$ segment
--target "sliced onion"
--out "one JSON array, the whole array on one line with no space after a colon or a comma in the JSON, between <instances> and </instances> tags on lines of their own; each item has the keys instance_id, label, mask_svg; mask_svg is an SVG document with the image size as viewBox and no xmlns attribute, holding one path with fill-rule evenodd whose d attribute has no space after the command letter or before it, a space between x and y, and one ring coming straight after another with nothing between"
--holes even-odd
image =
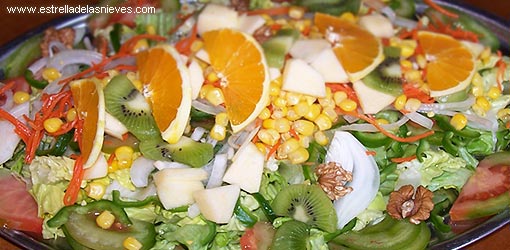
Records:
<instances>
[{"instance_id":1,"label":"sliced onion","mask_svg":"<svg viewBox=\"0 0 510 250\"><path fill-rule=\"evenodd\" d=\"M156 161L155 160L154 165L158 170L160 170L168 168L190 168L188 165L176 162L164 161Z\"/></svg>"},{"instance_id":2,"label":"sliced onion","mask_svg":"<svg viewBox=\"0 0 510 250\"><path fill-rule=\"evenodd\" d=\"M1 106L0 107L5 110L7 111L11 109L14 105L13 95L13 91L9 89L10 90L7 90L3 93L6 99L5 100L4 104Z\"/></svg>"},{"instance_id":3,"label":"sliced onion","mask_svg":"<svg viewBox=\"0 0 510 250\"><path fill-rule=\"evenodd\" d=\"M467 110L474 104L475 100L474 96L469 96L466 100L459 102L436 103L426 104L422 104L418 110L420 112L432 112L437 113L441 111L447 110L456 111L463 111Z\"/></svg>"},{"instance_id":4,"label":"sliced onion","mask_svg":"<svg viewBox=\"0 0 510 250\"><path fill-rule=\"evenodd\" d=\"M230 136L227 142L233 149L237 149L241 147L252 140L256 135L260 129L260 125L252 128L246 128L246 130Z\"/></svg>"},{"instance_id":5,"label":"sliced onion","mask_svg":"<svg viewBox=\"0 0 510 250\"><path fill-rule=\"evenodd\" d=\"M374 126L371 124L366 123L362 124L352 124L340 126L338 129L340 130L349 131L371 132L379 132L379 129L378 129ZM398 128L406 123L409 119L408 117L404 116L402 116L397 122L389 124L384 124L380 126L386 130L393 130Z\"/></svg>"},{"instance_id":6,"label":"sliced onion","mask_svg":"<svg viewBox=\"0 0 510 250\"><path fill-rule=\"evenodd\" d=\"M56 51L61 52L67 50L69 50L62 42L58 41L51 41L48 46L49 50L49 56L50 58L54 56L54 49L56 49Z\"/></svg>"},{"instance_id":7,"label":"sliced onion","mask_svg":"<svg viewBox=\"0 0 510 250\"><path fill-rule=\"evenodd\" d=\"M0 135L2 135L2 142L0 145L0 164L2 164L9 160L12 157L17 146L20 141L20 137L14 131L14 125L6 120L0 120ZM17 105L13 107L8 112L15 117L23 121L25 120L20 117L29 114L30 106L29 102L25 102L25 103Z\"/></svg>"},{"instance_id":8,"label":"sliced onion","mask_svg":"<svg viewBox=\"0 0 510 250\"><path fill-rule=\"evenodd\" d=\"M46 57L42 57L30 65L28 68L33 74L35 74L41 70L41 69L45 67L48 61L48 58Z\"/></svg>"},{"instance_id":9,"label":"sliced onion","mask_svg":"<svg viewBox=\"0 0 510 250\"><path fill-rule=\"evenodd\" d=\"M217 154L213 162L212 167L211 173L210 173L208 182L207 183L206 188L213 188L221 186L223 182L222 180L226 170L227 166L228 159L227 158L227 154Z\"/></svg>"},{"instance_id":10,"label":"sliced onion","mask_svg":"<svg viewBox=\"0 0 510 250\"><path fill-rule=\"evenodd\" d=\"M147 187L143 188L137 189L134 191L132 191L125 187L120 184L117 180L113 180L110 185L106 188L106 192L107 194L111 194L113 190L117 190L120 192L120 196L121 198L125 198L133 200L143 200L147 198L148 197L157 195L156 194L156 189L155 185L151 183Z\"/></svg>"},{"instance_id":11,"label":"sliced onion","mask_svg":"<svg viewBox=\"0 0 510 250\"><path fill-rule=\"evenodd\" d=\"M196 127L190 137L191 139L195 141L199 141L202 138L206 131L206 129L202 127Z\"/></svg>"},{"instance_id":12,"label":"sliced onion","mask_svg":"<svg viewBox=\"0 0 510 250\"><path fill-rule=\"evenodd\" d=\"M154 161L141 156L142 157L138 157L135 161L134 160L130 169L130 174L131 180L134 186L137 187L146 187L148 184L148 179L150 174L154 169Z\"/></svg>"},{"instance_id":13,"label":"sliced onion","mask_svg":"<svg viewBox=\"0 0 510 250\"><path fill-rule=\"evenodd\" d=\"M47 67L51 67L55 68L60 72L66 65L81 64L90 65L99 63L103 59L101 54L97 52L93 51L85 50L64 50L66 51L61 51L53 56L48 61Z\"/></svg>"},{"instance_id":14,"label":"sliced onion","mask_svg":"<svg viewBox=\"0 0 510 250\"><path fill-rule=\"evenodd\" d=\"M221 106L214 106L210 104L197 100L193 100L192 102L192 106L198 110L212 115L216 115L219 113L225 112L225 108Z\"/></svg>"},{"instance_id":15,"label":"sliced onion","mask_svg":"<svg viewBox=\"0 0 510 250\"><path fill-rule=\"evenodd\" d=\"M416 112L411 112L404 115L410 119L410 120L423 127L429 129L431 129L434 123L431 119Z\"/></svg>"}]
</instances>

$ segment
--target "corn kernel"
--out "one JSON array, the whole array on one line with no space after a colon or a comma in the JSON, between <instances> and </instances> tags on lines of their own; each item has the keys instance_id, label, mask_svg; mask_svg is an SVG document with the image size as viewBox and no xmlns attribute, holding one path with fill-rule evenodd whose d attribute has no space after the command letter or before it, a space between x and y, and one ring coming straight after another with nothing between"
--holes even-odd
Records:
<instances>
[{"instance_id":1,"label":"corn kernel","mask_svg":"<svg viewBox=\"0 0 510 250\"><path fill-rule=\"evenodd\" d=\"M312 121L316 119L317 117L321 112L321 106L318 104L313 104L309 107L309 111L303 116L307 119Z\"/></svg>"},{"instance_id":2,"label":"corn kernel","mask_svg":"<svg viewBox=\"0 0 510 250\"><path fill-rule=\"evenodd\" d=\"M503 121L506 122L510 120L510 108L502 108L504 109L500 109L497 113L498 120L499 119Z\"/></svg>"},{"instance_id":3,"label":"corn kernel","mask_svg":"<svg viewBox=\"0 0 510 250\"><path fill-rule=\"evenodd\" d=\"M341 14L340 18L344 20L349 22L354 23L356 22L356 18L354 14L350 12L343 12L345 13Z\"/></svg>"},{"instance_id":4,"label":"corn kernel","mask_svg":"<svg viewBox=\"0 0 510 250\"><path fill-rule=\"evenodd\" d=\"M257 142L259 143L255 143L255 145L259 151L265 155L267 152L267 148L264 143Z\"/></svg>"},{"instance_id":5,"label":"corn kernel","mask_svg":"<svg viewBox=\"0 0 510 250\"><path fill-rule=\"evenodd\" d=\"M277 143L280 138L280 135L276 130L272 129L260 129L257 135L260 141L267 145L273 146Z\"/></svg>"},{"instance_id":6,"label":"corn kernel","mask_svg":"<svg viewBox=\"0 0 510 250\"><path fill-rule=\"evenodd\" d=\"M291 6L289 9L289 14L288 12L289 17L295 19L299 19L303 18L305 11L303 7L295 6Z\"/></svg>"},{"instance_id":7,"label":"corn kernel","mask_svg":"<svg viewBox=\"0 0 510 250\"><path fill-rule=\"evenodd\" d=\"M270 83L269 91L269 95L272 96L279 96L279 95L281 91L280 85L279 87L278 85L274 83L274 81Z\"/></svg>"},{"instance_id":8,"label":"corn kernel","mask_svg":"<svg viewBox=\"0 0 510 250\"><path fill-rule=\"evenodd\" d=\"M481 86L485 85L483 83L483 79L481 75L477 72L473 75L472 81L471 79L471 84L474 86Z\"/></svg>"},{"instance_id":9,"label":"corn kernel","mask_svg":"<svg viewBox=\"0 0 510 250\"><path fill-rule=\"evenodd\" d=\"M419 109L422 103L421 102L421 101L415 98L409 98L406 103L404 108L408 111L413 112Z\"/></svg>"},{"instance_id":10,"label":"corn kernel","mask_svg":"<svg viewBox=\"0 0 510 250\"><path fill-rule=\"evenodd\" d=\"M291 162L293 164L298 164L303 163L307 161L309 157L309 154L305 147L299 147L298 149L288 154L288 158Z\"/></svg>"},{"instance_id":11,"label":"corn kernel","mask_svg":"<svg viewBox=\"0 0 510 250\"><path fill-rule=\"evenodd\" d=\"M211 103L212 105L216 106L224 103L224 97L221 89L219 88L213 87L213 89L212 89L206 94L205 99Z\"/></svg>"},{"instance_id":12,"label":"corn kernel","mask_svg":"<svg viewBox=\"0 0 510 250\"><path fill-rule=\"evenodd\" d=\"M123 241L123 245L124 249L129 250L140 250L143 246L136 238L129 236Z\"/></svg>"},{"instance_id":13,"label":"corn kernel","mask_svg":"<svg viewBox=\"0 0 510 250\"><path fill-rule=\"evenodd\" d=\"M156 30L154 26L155 25L150 25L150 24L146 26L146 33L151 35L155 35L156 34Z\"/></svg>"},{"instance_id":14,"label":"corn kernel","mask_svg":"<svg viewBox=\"0 0 510 250\"><path fill-rule=\"evenodd\" d=\"M486 116L486 111L481 106L476 103L474 104L473 104L471 108L472 108L472 109L475 113L476 114L479 116L484 117Z\"/></svg>"},{"instance_id":15,"label":"corn kernel","mask_svg":"<svg viewBox=\"0 0 510 250\"><path fill-rule=\"evenodd\" d=\"M298 140L294 138L290 138L280 145L279 149L278 149L280 154L284 155L288 155L289 153L293 152L299 148L300 147L301 147Z\"/></svg>"},{"instance_id":16,"label":"corn kernel","mask_svg":"<svg viewBox=\"0 0 510 250\"><path fill-rule=\"evenodd\" d=\"M287 105L288 105L292 106L298 104L300 102L302 94L297 93L293 92L287 92L285 96Z\"/></svg>"},{"instance_id":17,"label":"corn kernel","mask_svg":"<svg viewBox=\"0 0 510 250\"><path fill-rule=\"evenodd\" d=\"M59 118L48 118L43 122L43 126L46 131L50 133L53 133L57 131L62 127L63 123L63 121Z\"/></svg>"},{"instance_id":18,"label":"corn kernel","mask_svg":"<svg viewBox=\"0 0 510 250\"><path fill-rule=\"evenodd\" d=\"M294 121L292 125L293 129L300 134L304 135L305 136L309 136L313 134L314 130L315 127L313 123L307 120L305 120L301 119L301 120Z\"/></svg>"},{"instance_id":19,"label":"corn kernel","mask_svg":"<svg viewBox=\"0 0 510 250\"><path fill-rule=\"evenodd\" d=\"M490 102L484 97L477 97L476 100L475 104L479 106L481 108L486 112L489 110L490 110L491 106Z\"/></svg>"},{"instance_id":20,"label":"corn kernel","mask_svg":"<svg viewBox=\"0 0 510 250\"><path fill-rule=\"evenodd\" d=\"M405 95L401 95L397 97L394 102L394 106L397 110L401 110L404 109L405 105L407 101L407 96Z\"/></svg>"},{"instance_id":21,"label":"corn kernel","mask_svg":"<svg viewBox=\"0 0 510 250\"><path fill-rule=\"evenodd\" d=\"M118 170L119 170L119 166L118 165L117 160L113 160L109 166L108 167L108 173L112 173Z\"/></svg>"},{"instance_id":22,"label":"corn kernel","mask_svg":"<svg viewBox=\"0 0 510 250\"><path fill-rule=\"evenodd\" d=\"M225 139L226 135L226 127L224 126L218 125L220 124L215 124L212 128L209 135L212 139L219 141L221 141Z\"/></svg>"},{"instance_id":23,"label":"corn kernel","mask_svg":"<svg viewBox=\"0 0 510 250\"><path fill-rule=\"evenodd\" d=\"M263 128L270 129L274 129L275 127L275 120L273 119L267 119L263 121L262 126Z\"/></svg>"},{"instance_id":24,"label":"corn kernel","mask_svg":"<svg viewBox=\"0 0 510 250\"><path fill-rule=\"evenodd\" d=\"M143 50L145 50L150 47L149 46L147 39L142 39L138 40L133 48L132 52L135 53L139 52Z\"/></svg>"},{"instance_id":25,"label":"corn kernel","mask_svg":"<svg viewBox=\"0 0 510 250\"><path fill-rule=\"evenodd\" d=\"M85 189L87 196L93 199L98 200L102 199L105 193L106 189L105 185L102 184L97 182L89 182Z\"/></svg>"},{"instance_id":26,"label":"corn kernel","mask_svg":"<svg viewBox=\"0 0 510 250\"><path fill-rule=\"evenodd\" d=\"M217 74L215 73L217 72L211 72L206 76L206 80L211 83L213 83L219 80L219 78Z\"/></svg>"},{"instance_id":27,"label":"corn kernel","mask_svg":"<svg viewBox=\"0 0 510 250\"><path fill-rule=\"evenodd\" d=\"M500 97L501 95L501 91L498 87L494 86L493 86L491 87L490 87L487 93L487 96L492 99L496 99Z\"/></svg>"},{"instance_id":28,"label":"corn kernel","mask_svg":"<svg viewBox=\"0 0 510 250\"><path fill-rule=\"evenodd\" d=\"M110 211L106 210L105 210L99 214L96 218L96 223L100 228L104 229L108 229L112 226L115 221L115 217Z\"/></svg>"},{"instance_id":29,"label":"corn kernel","mask_svg":"<svg viewBox=\"0 0 510 250\"><path fill-rule=\"evenodd\" d=\"M282 107L286 107L287 105L287 101L284 99L280 97L279 97L277 98L273 101L273 103L274 105L281 108Z\"/></svg>"},{"instance_id":30,"label":"corn kernel","mask_svg":"<svg viewBox=\"0 0 510 250\"><path fill-rule=\"evenodd\" d=\"M407 45L401 45L400 48L400 53L401 57L406 58L408 58L414 54L415 50L416 49L412 47Z\"/></svg>"},{"instance_id":31,"label":"corn kernel","mask_svg":"<svg viewBox=\"0 0 510 250\"><path fill-rule=\"evenodd\" d=\"M335 106L335 101L331 97L329 98L319 98L318 100L320 105L324 108L334 108Z\"/></svg>"},{"instance_id":32,"label":"corn kernel","mask_svg":"<svg viewBox=\"0 0 510 250\"><path fill-rule=\"evenodd\" d=\"M325 146L329 143L329 140L323 131L318 131L314 133L314 138L316 142L320 145Z\"/></svg>"},{"instance_id":33,"label":"corn kernel","mask_svg":"<svg viewBox=\"0 0 510 250\"><path fill-rule=\"evenodd\" d=\"M419 68L422 69L426 68L427 64L427 61L424 55L420 54L416 56L416 62Z\"/></svg>"},{"instance_id":34,"label":"corn kernel","mask_svg":"<svg viewBox=\"0 0 510 250\"><path fill-rule=\"evenodd\" d=\"M378 118L380 119L376 119L376 122L380 125L389 124L389 121L383 118Z\"/></svg>"},{"instance_id":35,"label":"corn kernel","mask_svg":"<svg viewBox=\"0 0 510 250\"><path fill-rule=\"evenodd\" d=\"M30 97L30 96L27 92L23 91L16 91L13 96L13 99L14 103L19 104L25 103L25 102L29 101Z\"/></svg>"},{"instance_id":36,"label":"corn kernel","mask_svg":"<svg viewBox=\"0 0 510 250\"><path fill-rule=\"evenodd\" d=\"M311 141L311 136L300 136L299 142L301 146L302 147L304 148L308 148Z\"/></svg>"},{"instance_id":37,"label":"corn kernel","mask_svg":"<svg viewBox=\"0 0 510 250\"><path fill-rule=\"evenodd\" d=\"M275 120L274 127L275 130L280 133L285 133L289 131L291 126L290 121L284 118L279 118Z\"/></svg>"},{"instance_id":38,"label":"corn kernel","mask_svg":"<svg viewBox=\"0 0 510 250\"><path fill-rule=\"evenodd\" d=\"M223 112L219 112L215 117L215 123L221 126L222 126L226 127L228 124L228 117L227 113Z\"/></svg>"},{"instance_id":39,"label":"corn kernel","mask_svg":"<svg viewBox=\"0 0 510 250\"><path fill-rule=\"evenodd\" d=\"M297 104L293 106L293 110L295 111L297 115L302 116L306 115L310 110L310 105L304 101L302 101Z\"/></svg>"},{"instance_id":40,"label":"corn kernel","mask_svg":"<svg viewBox=\"0 0 510 250\"><path fill-rule=\"evenodd\" d=\"M271 114L271 112L267 107L263 109L259 115L258 118L264 120L270 118Z\"/></svg>"},{"instance_id":41,"label":"corn kernel","mask_svg":"<svg viewBox=\"0 0 510 250\"><path fill-rule=\"evenodd\" d=\"M128 146L120 146L115 149L115 156L117 160L118 167L121 169L127 168L131 167L133 159L134 151L132 147Z\"/></svg>"},{"instance_id":42,"label":"corn kernel","mask_svg":"<svg viewBox=\"0 0 510 250\"><path fill-rule=\"evenodd\" d=\"M407 60L401 60L400 63L402 69L405 70L409 70L413 68L413 65L411 61Z\"/></svg>"},{"instance_id":43,"label":"corn kernel","mask_svg":"<svg viewBox=\"0 0 510 250\"><path fill-rule=\"evenodd\" d=\"M194 40L192 44L190 50L194 53L198 51L203 48L203 42L200 40Z\"/></svg>"},{"instance_id":44,"label":"corn kernel","mask_svg":"<svg viewBox=\"0 0 510 250\"><path fill-rule=\"evenodd\" d=\"M450 123L456 130L461 130L465 127L467 126L467 119L465 115L460 113L457 113L451 118Z\"/></svg>"},{"instance_id":45,"label":"corn kernel","mask_svg":"<svg viewBox=\"0 0 510 250\"><path fill-rule=\"evenodd\" d=\"M343 91L338 91L333 94L333 98L336 105L339 106L342 101L346 99L347 99L347 94Z\"/></svg>"},{"instance_id":46,"label":"corn kernel","mask_svg":"<svg viewBox=\"0 0 510 250\"><path fill-rule=\"evenodd\" d=\"M314 122L317 126L319 129L319 130L323 131L328 129L332 127L332 123L330 119L326 115L322 114L321 114L317 116L317 117L314 121Z\"/></svg>"},{"instance_id":47,"label":"corn kernel","mask_svg":"<svg viewBox=\"0 0 510 250\"><path fill-rule=\"evenodd\" d=\"M357 109L357 103L354 101L350 99L346 99L341 102L340 102L339 106L342 110L347 112L351 112Z\"/></svg>"},{"instance_id":48,"label":"corn kernel","mask_svg":"<svg viewBox=\"0 0 510 250\"><path fill-rule=\"evenodd\" d=\"M334 108L328 107L329 108L324 108L322 112L322 114L326 115L331 121L331 122L335 122L338 117L338 115Z\"/></svg>"},{"instance_id":49,"label":"corn kernel","mask_svg":"<svg viewBox=\"0 0 510 250\"><path fill-rule=\"evenodd\" d=\"M287 115L288 109L287 107L275 107L274 111L273 109L273 114L270 116L274 119L283 118Z\"/></svg>"},{"instance_id":50,"label":"corn kernel","mask_svg":"<svg viewBox=\"0 0 510 250\"><path fill-rule=\"evenodd\" d=\"M305 100L307 104L310 105L314 104L317 99L316 97L311 96L307 95L303 95L302 99L304 102Z\"/></svg>"},{"instance_id":51,"label":"corn kernel","mask_svg":"<svg viewBox=\"0 0 510 250\"><path fill-rule=\"evenodd\" d=\"M471 89L472 94L476 97L478 97L483 96L484 92L484 90L483 86L477 86L473 85Z\"/></svg>"},{"instance_id":52,"label":"corn kernel","mask_svg":"<svg viewBox=\"0 0 510 250\"><path fill-rule=\"evenodd\" d=\"M55 68L51 67L49 68L45 68L42 73L42 75L43 79L44 79L51 82L61 77L61 75L59 71Z\"/></svg>"},{"instance_id":53,"label":"corn kernel","mask_svg":"<svg viewBox=\"0 0 510 250\"><path fill-rule=\"evenodd\" d=\"M404 72L404 77L407 81L408 82L414 83L419 82L422 80L421 72L417 70L408 70Z\"/></svg>"},{"instance_id":54,"label":"corn kernel","mask_svg":"<svg viewBox=\"0 0 510 250\"><path fill-rule=\"evenodd\" d=\"M294 109L289 109L287 112L286 117L288 120L293 121L300 119L303 116L298 115Z\"/></svg>"},{"instance_id":55,"label":"corn kernel","mask_svg":"<svg viewBox=\"0 0 510 250\"><path fill-rule=\"evenodd\" d=\"M215 88L213 85L209 84L203 84L201 88L199 94L200 98L205 98L208 92L209 92Z\"/></svg>"}]
</instances>

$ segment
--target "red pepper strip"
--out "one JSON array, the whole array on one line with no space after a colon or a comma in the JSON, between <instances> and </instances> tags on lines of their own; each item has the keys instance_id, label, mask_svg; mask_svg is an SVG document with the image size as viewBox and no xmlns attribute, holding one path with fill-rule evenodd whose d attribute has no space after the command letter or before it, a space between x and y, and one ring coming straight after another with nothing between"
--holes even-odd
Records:
<instances>
[{"instance_id":1,"label":"red pepper strip","mask_svg":"<svg viewBox=\"0 0 510 250\"><path fill-rule=\"evenodd\" d=\"M269 8L263 9L259 9L248 11L245 13L248 15L261 15L265 14L271 16L283 15L287 15L290 9L290 7L286 6L282 6L280 7Z\"/></svg>"},{"instance_id":2,"label":"red pepper strip","mask_svg":"<svg viewBox=\"0 0 510 250\"><path fill-rule=\"evenodd\" d=\"M413 156L398 158L392 158L391 161L395 163L400 163L407 162L413 160L417 158L416 155L411 155Z\"/></svg>"},{"instance_id":3,"label":"red pepper strip","mask_svg":"<svg viewBox=\"0 0 510 250\"><path fill-rule=\"evenodd\" d=\"M68 187L65 193L63 202L65 206L73 205L77 200L82 180L83 180L83 175L84 171L83 166L83 160L81 156L78 156L75 162L73 171L73 175Z\"/></svg>"},{"instance_id":4,"label":"red pepper strip","mask_svg":"<svg viewBox=\"0 0 510 250\"><path fill-rule=\"evenodd\" d=\"M428 5L432 8L439 12L441 12L440 13L452 18L456 18L455 19L459 17L458 15L449 11L438 5L431 0L424 0L424 3Z\"/></svg>"},{"instance_id":5,"label":"red pepper strip","mask_svg":"<svg viewBox=\"0 0 510 250\"><path fill-rule=\"evenodd\" d=\"M32 133L29 127L15 117L14 116L3 109L0 108L0 118L4 119L8 121L15 126L15 133L19 135L21 139L25 142L25 145L27 143Z\"/></svg>"}]
</instances>

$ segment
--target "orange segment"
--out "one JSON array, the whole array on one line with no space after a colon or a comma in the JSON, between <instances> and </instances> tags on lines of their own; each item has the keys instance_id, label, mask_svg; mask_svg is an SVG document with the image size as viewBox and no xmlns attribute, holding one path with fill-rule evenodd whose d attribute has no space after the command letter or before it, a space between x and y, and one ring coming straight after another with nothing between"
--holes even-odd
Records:
<instances>
[{"instance_id":1,"label":"orange segment","mask_svg":"<svg viewBox=\"0 0 510 250\"><path fill-rule=\"evenodd\" d=\"M203 34L204 47L209 56L211 66L220 79L220 84L225 100L225 106L233 131L236 132L242 129L256 118L266 105L269 97L269 76L268 69L262 49L258 43L250 36L238 31L227 29L221 29L207 32Z\"/></svg>"},{"instance_id":2,"label":"orange segment","mask_svg":"<svg viewBox=\"0 0 510 250\"><path fill-rule=\"evenodd\" d=\"M137 54L136 60L139 71L139 78L144 86L143 91L144 95L150 104L155 121L162 134L163 139L170 143L176 143L182 135L187 125L191 107L191 86L189 74L185 65L177 51L172 47L168 45L161 45Z\"/></svg>"},{"instance_id":3,"label":"orange segment","mask_svg":"<svg viewBox=\"0 0 510 250\"><path fill-rule=\"evenodd\" d=\"M101 152L104 137L105 119L106 112L105 109L105 103L102 85L99 81L88 79L82 79L84 80L73 81L70 85L76 111L79 119L83 120L83 127L81 135L81 146L80 148L84 164L84 168L88 168L92 166L98 158Z\"/></svg>"},{"instance_id":4,"label":"orange segment","mask_svg":"<svg viewBox=\"0 0 510 250\"><path fill-rule=\"evenodd\" d=\"M364 77L378 66L384 59L383 51L381 42L373 35L368 31L355 24L341 18L321 13L316 13L314 17L314 24L318 27L319 31L325 34L328 40L334 42L333 49L338 59L347 73L351 82L356 81Z\"/></svg>"},{"instance_id":5,"label":"orange segment","mask_svg":"<svg viewBox=\"0 0 510 250\"><path fill-rule=\"evenodd\" d=\"M475 72L475 59L471 52L459 41L447 35L424 31L418 32L418 41L428 60L426 71L426 77L430 90L430 95L434 97L446 95L454 93L464 89L468 86Z\"/></svg>"}]
</instances>

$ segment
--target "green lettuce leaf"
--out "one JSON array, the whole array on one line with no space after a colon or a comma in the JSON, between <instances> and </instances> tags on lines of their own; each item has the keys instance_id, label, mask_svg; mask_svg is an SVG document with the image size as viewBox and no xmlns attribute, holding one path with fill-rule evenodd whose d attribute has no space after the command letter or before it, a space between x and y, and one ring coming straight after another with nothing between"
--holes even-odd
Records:
<instances>
[{"instance_id":1,"label":"green lettuce leaf","mask_svg":"<svg viewBox=\"0 0 510 250\"><path fill-rule=\"evenodd\" d=\"M64 182L60 182L53 184L43 184L41 183L33 185L31 191L38 205L38 216L42 217L48 214L54 215L56 213L64 206L63 200L68 183Z\"/></svg>"},{"instance_id":2,"label":"green lettuce leaf","mask_svg":"<svg viewBox=\"0 0 510 250\"><path fill-rule=\"evenodd\" d=\"M307 244L307 249L310 250L328 250L329 248L324 238L324 232L320 230L312 228L310 231L310 235Z\"/></svg>"},{"instance_id":3,"label":"green lettuce leaf","mask_svg":"<svg viewBox=\"0 0 510 250\"><path fill-rule=\"evenodd\" d=\"M29 167L30 172L33 185L34 184L52 184L63 181L67 181L71 180L73 171L74 164L74 160L66 157L48 156L37 156L32 162Z\"/></svg>"}]
</instances>

